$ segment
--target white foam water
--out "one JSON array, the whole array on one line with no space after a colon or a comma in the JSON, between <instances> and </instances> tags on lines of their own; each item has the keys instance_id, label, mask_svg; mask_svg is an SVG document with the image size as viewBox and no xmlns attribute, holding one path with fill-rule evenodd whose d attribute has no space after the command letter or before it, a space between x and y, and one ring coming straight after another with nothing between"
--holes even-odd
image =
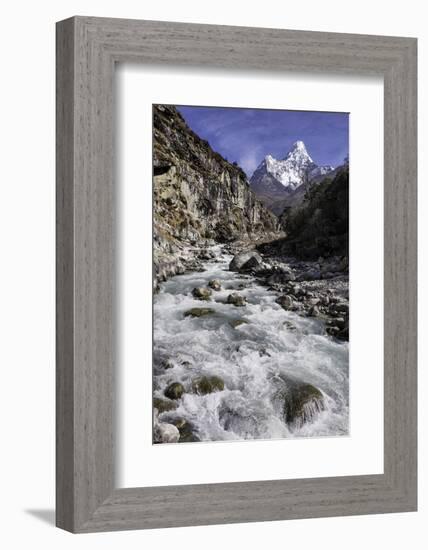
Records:
<instances>
[{"instance_id":1,"label":"white foam water","mask_svg":"<svg viewBox=\"0 0 428 550\"><path fill-rule=\"evenodd\" d=\"M172 382L181 382L186 390L176 411L160 414L159 420L173 416L186 419L193 425L201 441L286 438L298 437L340 436L348 433L349 400L348 373L348 343L335 340L325 334L323 322L283 310L275 301L277 294L258 283L255 278L231 272L228 267L231 258L218 247L212 247L218 255L215 261L205 262L205 271L176 276L164 283L154 298L154 358L168 359L175 367L167 369L154 369L154 397L164 397L165 388ZM275 397L281 375L315 385L324 395L324 407L310 406L305 409L306 421L291 426L285 422L283 408ZM225 390L203 395L192 393L192 380L202 375L217 375L224 380ZM192 297L192 288L207 285L211 279L220 279L222 291L213 291L211 301L205 302ZM208 307L215 310L214 314L197 318L184 316L185 311L197 307ZM247 298L247 306L239 307L226 303L227 297L234 290ZM239 318L248 321L234 329L229 322Z\"/></svg>"}]
</instances>

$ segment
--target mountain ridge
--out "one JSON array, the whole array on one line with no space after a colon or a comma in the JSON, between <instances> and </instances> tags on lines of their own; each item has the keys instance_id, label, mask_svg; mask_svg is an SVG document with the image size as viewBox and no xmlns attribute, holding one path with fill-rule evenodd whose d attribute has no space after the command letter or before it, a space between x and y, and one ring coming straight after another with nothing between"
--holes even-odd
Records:
<instances>
[{"instance_id":1,"label":"mountain ridge","mask_svg":"<svg viewBox=\"0 0 428 550\"><path fill-rule=\"evenodd\" d=\"M310 156L303 141L297 139L283 159L279 160L270 155L266 155L254 172L250 179L251 188L267 208L277 215L281 214L285 206L293 205L302 202L305 193L301 191L303 186L307 187L313 183L318 183L327 175L335 170L334 166L326 165L317 165Z\"/></svg>"}]
</instances>

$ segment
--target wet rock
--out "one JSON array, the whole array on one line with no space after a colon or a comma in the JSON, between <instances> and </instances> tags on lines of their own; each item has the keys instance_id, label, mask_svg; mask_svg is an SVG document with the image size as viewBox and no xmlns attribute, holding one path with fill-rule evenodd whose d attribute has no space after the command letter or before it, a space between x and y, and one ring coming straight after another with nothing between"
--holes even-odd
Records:
<instances>
[{"instance_id":1,"label":"wet rock","mask_svg":"<svg viewBox=\"0 0 428 550\"><path fill-rule=\"evenodd\" d=\"M187 317L195 317L197 318L213 314L215 313L215 310L211 308L191 308L191 309L184 312L184 316Z\"/></svg>"},{"instance_id":2,"label":"wet rock","mask_svg":"<svg viewBox=\"0 0 428 550\"><path fill-rule=\"evenodd\" d=\"M185 392L185 390L182 384L178 382L174 382L169 385L164 391L164 395L170 399L177 400L175 399L180 399Z\"/></svg>"},{"instance_id":3,"label":"wet rock","mask_svg":"<svg viewBox=\"0 0 428 550\"><path fill-rule=\"evenodd\" d=\"M235 319L230 321L229 322L229 323L231 327L236 329L238 327L244 324L248 324L250 322L244 319Z\"/></svg>"},{"instance_id":4,"label":"wet rock","mask_svg":"<svg viewBox=\"0 0 428 550\"><path fill-rule=\"evenodd\" d=\"M200 260L207 261L215 258L216 257L215 253L211 250L202 250L198 255L198 257Z\"/></svg>"},{"instance_id":5,"label":"wet rock","mask_svg":"<svg viewBox=\"0 0 428 550\"><path fill-rule=\"evenodd\" d=\"M263 347L259 349L259 356L262 357L266 356L267 357L271 357L271 354L267 351L266 347Z\"/></svg>"},{"instance_id":6,"label":"wet rock","mask_svg":"<svg viewBox=\"0 0 428 550\"><path fill-rule=\"evenodd\" d=\"M173 422L179 431L180 434L179 443L194 442L199 442L200 438L197 433L196 427L190 422L182 418L178 418Z\"/></svg>"},{"instance_id":7,"label":"wet rock","mask_svg":"<svg viewBox=\"0 0 428 550\"><path fill-rule=\"evenodd\" d=\"M197 272L203 272L206 270L205 269L201 263L197 260L187 260L185 263L185 271L186 273Z\"/></svg>"},{"instance_id":8,"label":"wet rock","mask_svg":"<svg viewBox=\"0 0 428 550\"><path fill-rule=\"evenodd\" d=\"M312 317L316 317L319 316L320 312L318 308L314 305L315 306L310 307L308 311L308 315Z\"/></svg>"},{"instance_id":9,"label":"wet rock","mask_svg":"<svg viewBox=\"0 0 428 550\"><path fill-rule=\"evenodd\" d=\"M194 298L201 300L209 301L211 297L212 293L212 292L209 288L201 287L196 287L192 290L192 294Z\"/></svg>"},{"instance_id":10,"label":"wet rock","mask_svg":"<svg viewBox=\"0 0 428 550\"><path fill-rule=\"evenodd\" d=\"M260 269L264 269L263 267L263 263L259 261L256 257L253 256L246 262L242 265L239 271L242 272L247 272Z\"/></svg>"},{"instance_id":11,"label":"wet rock","mask_svg":"<svg viewBox=\"0 0 428 550\"><path fill-rule=\"evenodd\" d=\"M233 305L237 307L242 307L246 305L246 299L245 297L241 295L236 293L231 293L227 298L227 303Z\"/></svg>"},{"instance_id":12,"label":"wet rock","mask_svg":"<svg viewBox=\"0 0 428 550\"><path fill-rule=\"evenodd\" d=\"M192 385L193 392L200 395L204 395L218 391L224 391L224 381L220 377L216 376L202 376L193 380Z\"/></svg>"},{"instance_id":13,"label":"wet rock","mask_svg":"<svg viewBox=\"0 0 428 550\"><path fill-rule=\"evenodd\" d=\"M297 327L291 322L287 320L285 322L284 320L283 326L287 328L290 331L296 331L297 329Z\"/></svg>"},{"instance_id":14,"label":"wet rock","mask_svg":"<svg viewBox=\"0 0 428 550\"><path fill-rule=\"evenodd\" d=\"M291 281L295 281L296 277L294 273L290 270L280 270L275 272L267 279L267 283L270 285L279 284L283 284Z\"/></svg>"},{"instance_id":15,"label":"wet rock","mask_svg":"<svg viewBox=\"0 0 428 550\"><path fill-rule=\"evenodd\" d=\"M340 331L340 329L336 326L333 325L326 328L326 331L330 336L337 337Z\"/></svg>"},{"instance_id":16,"label":"wet rock","mask_svg":"<svg viewBox=\"0 0 428 550\"><path fill-rule=\"evenodd\" d=\"M216 291L220 291L222 287L220 282L218 279L214 279L209 281L208 285L212 290Z\"/></svg>"},{"instance_id":17,"label":"wet rock","mask_svg":"<svg viewBox=\"0 0 428 550\"><path fill-rule=\"evenodd\" d=\"M295 306L295 305L290 295L281 295L274 301L278 304L284 309L287 310L293 310Z\"/></svg>"},{"instance_id":18,"label":"wet rock","mask_svg":"<svg viewBox=\"0 0 428 550\"><path fill-rule=\"evenodd\" d=\"M253 251L242 252L234 256L232 260L229 265L229 270L234 271L249 270L253 269L258 266L262 263L262 258L258 252L251 250Z\"/></svg>"},{"instance_id":19,"label":"wet rock","mask_svg":"<svg viewBox=\"0 0 428 550\"><path fill-rule=\"evenodd\" d=\"M254 434L257 434L259 430L259 426L260 422L252 412L248 411L243 407L235 409L228 406L223 406L219 412L219 422L225 431L232 432L241 438L254 438Z\"/></svg>"},{"instance_id":20,"label":"wet rock","mask_svg":"<svg viewBox=\"0 0 428 550\"><path fill-rule=\"evenodd\" d=\"M345 329L347 327L347 323L344 318L340 317L335 319L334 324L341 330Z\"/></svg>"},{"instance_id":21,"label":"wet rock","mask_svg":"<svg viewBox=\"0 0 428 550\"><path fill-rule=\"evenodd\" d=\"M177 443L180 438L180 433L177 427L172 424L161 422L155 422L153 430L153 437L154 443Z\"/></svg>"},{"instance_id":22,"label":"wet rock","mask_svg":"<svg viewBox=\"0 0 428 550\"><path fill-rule=\"evenodd\" d=\"M154 397L153 400L153 408L157 409L159 413L160 414L173 410L175 410L178 406L177 402L156 397Z\"/></svg>"},{"instance_id":23,"label":"wet rock","mask_svg":"<svg viewBox=\"0 0 428 550\"><path fill-rule=\"evenodd\" d=\"M320 390L311 384L288 377L282 376L279 383L282 386L276 395L276 399L280 399L282 405L285 422L289 425L297 428L301 427L304 423L312 421L321 411L325 410L325 405L324 398Z\"/></svg>"},{"instance_id":24,"label":"wet rock","mask_svg":"<svg viewBox=\"0 0 428 550\"><path fill-rule=\"evenodd\" d=\"M345 302L340 302L335 305L335 309L339 312L348 314L349 312L349 304Z\"/></svg>"}]
</instances>

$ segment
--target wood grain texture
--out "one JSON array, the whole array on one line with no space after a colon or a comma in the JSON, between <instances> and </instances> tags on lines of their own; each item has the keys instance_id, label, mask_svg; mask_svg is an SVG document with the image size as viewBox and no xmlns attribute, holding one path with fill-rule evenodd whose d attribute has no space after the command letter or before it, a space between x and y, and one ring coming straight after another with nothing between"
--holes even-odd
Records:
<instances>
[{"instance_id":1,"label":"wood grain texture","mask_svg":"<svg viewBox=\"0 0 428 550\"><path fill-rule=\"evenodd\" d=\"M84 532L288 519L295 518L410 511L416 510L417 489L416 414L416 75L416 39L128 20L76 17L57 24L57 488L57 525L72 532ZM385 89L385 312L384 475L378 475L147 488L114 489L115 252L115 214L113 104L114 62L193 66L208 69L273 72L300 71L382 75Z\"/></svg>"}]
</instances>

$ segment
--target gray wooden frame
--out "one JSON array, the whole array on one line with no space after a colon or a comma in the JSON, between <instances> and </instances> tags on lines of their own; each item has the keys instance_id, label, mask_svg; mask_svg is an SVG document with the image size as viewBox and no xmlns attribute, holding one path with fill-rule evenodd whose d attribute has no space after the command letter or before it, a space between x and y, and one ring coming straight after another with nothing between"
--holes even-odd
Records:
<instances>
[{"instance_id":1,"label":"gray wooden frame","mask_svg":"<svg viewBox=\"0 0 428 550\"><path fill-rule=\"evenodd\" d=\"M416 255L416 39L129 20L76 17L57 23L57 448L57 526L73 532L83 532L258 521L376 513L414 511L417 505ZM385 220L384 407L384 474L378 475L164 487L116 489L114 485L114 389L115 341L114 310L115 268L114 264L115 222L113 95L114 67L116 62L186 65L261 71L307 71L381 75L384 79Z\"/></svg>"}]
</instances>

